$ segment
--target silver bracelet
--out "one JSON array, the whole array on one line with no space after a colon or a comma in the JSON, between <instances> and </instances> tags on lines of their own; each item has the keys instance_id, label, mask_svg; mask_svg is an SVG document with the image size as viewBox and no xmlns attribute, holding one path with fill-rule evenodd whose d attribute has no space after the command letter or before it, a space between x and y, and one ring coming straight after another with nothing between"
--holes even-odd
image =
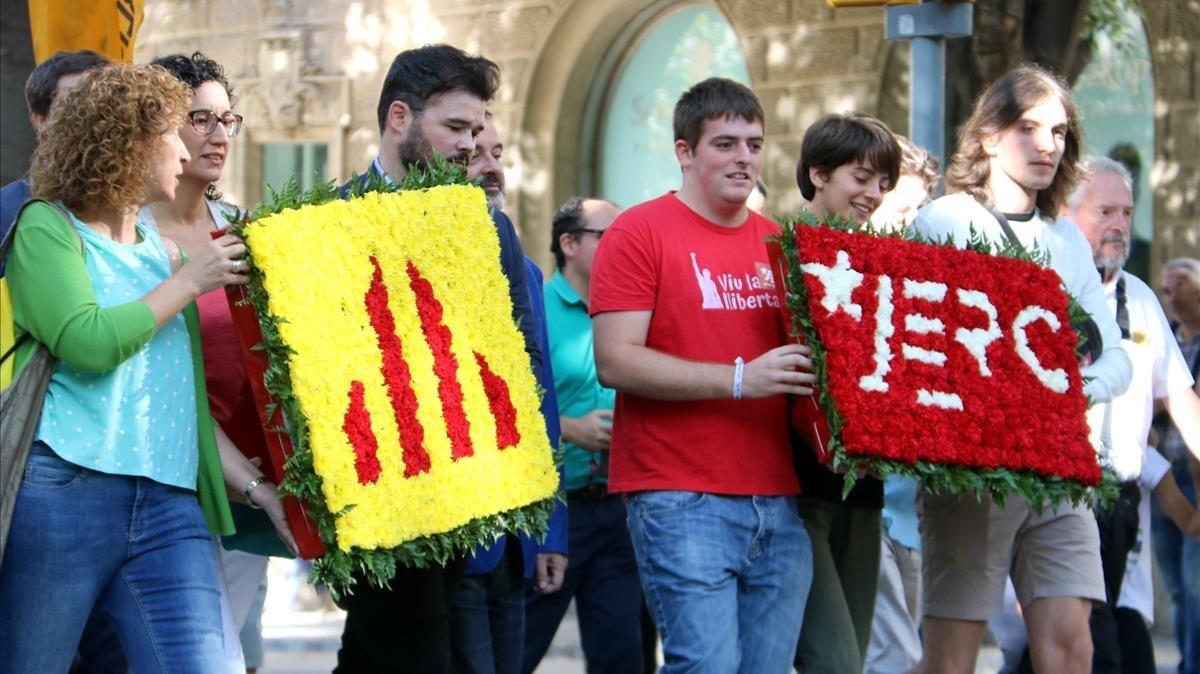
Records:
<instances>
[{"instance_id":1,"label":"silver bracelet","mask_svg":"<svg viewBox=\"0 0 1200 674\"><path fill-rule=\"evenodd\" d=\"M243 491L245 499L247 505L253 509L260 509L262 508L254 503L251 497L253 490L263 483L267 481L265 476L260 475L247 484Z\"/></svg>"},{"instance_id":2,"label":"silver bracelet","mask_svg":"<svg viewBox=\"0 0 1200 674\"><path fill-rule=\"evenodd\" d=\"M735 369L734 374L732 392L733 399L742 399L742 387L745 363L741 356L735 358L734 365Z\"/></svg>"}]
</instances>

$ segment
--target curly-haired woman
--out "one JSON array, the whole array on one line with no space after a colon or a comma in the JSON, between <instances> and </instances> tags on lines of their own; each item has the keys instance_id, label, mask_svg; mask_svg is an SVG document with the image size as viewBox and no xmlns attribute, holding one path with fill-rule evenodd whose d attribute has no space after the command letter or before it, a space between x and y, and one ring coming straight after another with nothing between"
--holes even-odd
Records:
<instances>
[{"instance_id":1,"label":"curly-haired woman","mask_svg":"<svg viewBox=\"0 0 1200 674\"><path fill-rule=\"evenodd\" d=\"M32 160L30 185L35 196L58 203L70 218L48 204L28 205L20 215L7 269L18 336L31 335L16 355L18 369L30 357L35 341L47 345L57 360L17 502L0 578L0 662L13 672L66 672L87 618L94 608L108 617L135 672L220 672L221 639L217 573L209 535L232 530L212 436L192 300L217 287L246 281L243 244L229 235L192 251L189 261L172 271L179 250L136 219L140 203L172 198L189 155L177 133L190 107L191 91L161 67L115 66L94 71L56 102Z\"/></svg>"},{"instance_id":2,"label":"curly-haired woman","mask_svg":"<svg viewBox=\"0 0 1200 674\"><path fill-rule=\"evenodd\" d=\"M233 109L231 88L221 65L197 51L190 56L178 53L151 61L169 71L193 91L187 121L178 132L192 159L185 164L174 199L151 204L142 209L142 220L156 225L160 235L177 243L189 256L209 243L212 231L226 227L230 216L236 216L239 208L223 201L216 188L243 120ZM266 446L228 301L222 288L197 297L208 395L226 483L231 500L264 510L284 544L294 552L295 544L274 484L264 478L261 470L246 459L244 452L252 456L266 456ZM232 666L241 660L238 637L265 576L267 557L227 551L221 556L229 613L224 616L226 659ZM242 668L259 664L250 660Z\"/></svg>"}]
</instances>

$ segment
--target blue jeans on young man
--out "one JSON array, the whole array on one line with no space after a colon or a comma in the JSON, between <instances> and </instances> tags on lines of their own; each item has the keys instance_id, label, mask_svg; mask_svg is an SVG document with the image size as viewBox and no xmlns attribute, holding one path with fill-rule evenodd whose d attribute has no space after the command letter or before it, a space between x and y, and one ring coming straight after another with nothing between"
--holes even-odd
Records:
<instances>
[{"instance_id":1,"label":"blue jeans on young man","mask_svg":"<svg viewBox=\"0 0 1200 674\"><path fill-rule=\"evenodd\" d=\"M70 667L86 623L96 608L115 628L131 668L140 673L216 673L222 670L222 640L217 569L213 558L211 538L194 492L135 477L98 473L64 461L38 441L31 452L15 507L0 580L0 669L6 672L65 672Z\"/></svg>"},{"instance_id":2,"label":"blue jeans on young man","mask_svg":"<svg viewBox=\"0 0 1200 674\"><path fill-rule=\"evenodd\" d=\"M653 491L634 494L628 500L629 524L646 599L661 636L665 663L661 673L789 673L812 580L812 548L810 538L797 512L795 497L734 496L678 491Z\"/></svg>"},{"instance_id":3,"label":"blue jeans on young man","mask_svg":"<svg viewBox=\"0 0 1200 674\"><path fill-rule=\"evenodd\" d=\"M1152 538L1153 550L1165 589L1171 598L1174 629L1181 657L1178 674L1200 674L1200 542L1184 536L1155 502L1152 518ZM1181 491L1192 503L1196 503L1196 485L1192 482L1184 459L1173 463L1173 473Z\"/></svg>"},{"instance_id":4,"label":"blue jeans on young man","mask_svg":"<svg viewBox=\"0 0 1200 674\"><path fill-rule=\"evenodd\" d=\"M519 674L522 663L525 622L525 593L526 583L522 573L521 546L516 537L510 537L501 561L490 571L483 574L462 576L453 593L451 616L452 645L452 673L457 674Z\"/></svg>"},{"instance_id":5,"label":"blue jeans on young man","mask_svg":"<svg viewBox=\"0 0 1200 674\"><path fill-rule=\"evenodd\" d=\"M521 671L527 674L535 669L547 650L571 601L575 600L582 648L589 674L640 674L642 670L642 648L640 618L642 598L634 555L625 518L625 505L622 497L593 495L587 498L574 497L568 491L568 542L569 560L562 587L558 592L543 594L527 589L525 649Z\"/></svg>"}]
</instances>

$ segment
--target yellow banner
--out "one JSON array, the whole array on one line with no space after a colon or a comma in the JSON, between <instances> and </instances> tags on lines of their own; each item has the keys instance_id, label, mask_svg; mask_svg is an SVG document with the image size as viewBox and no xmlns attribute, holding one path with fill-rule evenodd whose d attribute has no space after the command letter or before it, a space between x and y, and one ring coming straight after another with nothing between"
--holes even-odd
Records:
<instances>
[{"instance_id":1,"label":"yellow banner","mask_svg":"<svg viewBox=\"0 0 1200 674\"><path fill-rule=\"evenodd\" d=\"M30 0L29 5L31 30L36 62L40 64L58 51L72 51L90 48L116 62L132 63L136 34L143 20L144 0Z\"/></svg>"}]
</instances>

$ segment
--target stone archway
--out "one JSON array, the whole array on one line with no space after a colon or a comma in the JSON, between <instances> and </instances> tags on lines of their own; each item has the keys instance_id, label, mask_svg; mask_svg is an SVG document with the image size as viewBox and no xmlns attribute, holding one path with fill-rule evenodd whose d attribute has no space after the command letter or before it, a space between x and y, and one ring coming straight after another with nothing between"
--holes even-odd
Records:
<instances>
[{"instance_id":1,"label":"stone archway","mask_svg":"<svg viewBox=\"0 0 1200 674\"><path fill-rule=\"evenodd\" d=\"M882 10L839 11L830 9L823 0L713 0L734 28L746 60L751 82L766 111L767 158L762 173L771 191L769 209L773 212L791 212L803 203L793 177L803 130L825 111L859 109L874 113L887 46L883 39ZM539 260L549 259L542 251L554 206L581 187L581 171L587 172L586 99L594 77L601 76L606 55L624 51L620 41L630 24L636 26L680 0L618 0L609 4L570 0L558 6L518 86L517 116L508 127L519 151L518 217L529 248Z\"/></svg>"},{"instance_id":2,"label":"stone archway","mask_svg":"<svg viewBox=\"0 0 1200 674\"><path fill-rule=\"evenodd\" d=\"M572 0L562 4L535 50L534 64L517 87L523 97L519 119L513 121L510 139L517 151L520 173L517 185L517 212L527 251L542 262L549 261L548 248L550 218L559 203L578 191L588 180L581 180L581 173L590 170L590 153L588 149L588 99L595 77L605 77L612 66L606 61L623 49L622 39L630 39L629 25L643 22L675 0L619 0L610 4Z\"/></svg>"}]
</instances>

